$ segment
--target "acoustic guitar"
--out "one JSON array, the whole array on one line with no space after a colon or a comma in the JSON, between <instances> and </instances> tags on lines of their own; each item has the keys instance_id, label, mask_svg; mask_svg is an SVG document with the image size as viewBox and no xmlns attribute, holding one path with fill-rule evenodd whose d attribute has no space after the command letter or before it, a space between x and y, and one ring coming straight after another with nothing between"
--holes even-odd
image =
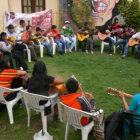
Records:
<instances>
[{"instance_id":1,"label":"acoustic guitar","mask_svg":"<svg viewBox=\"0 0 140 140\"><path fill-rule=\"evenodd\" d=\"M121 27L120 29L114 30L110 32L109 30L106 30L106 33L102 34L104 33L98 32L98 38L103 41L104 40L108 37L110 37L112 32L113 33L114 33L118 31L122 31Z\"/></svg>"},{"instance_id":2,"label":"acoustic guitar","mask_svg":"<svg viewBox=\"0 0 140 140\"><path fill-rule=\"evenodd\" d=\"M88 38L90 37L89 32L87 30L82 33L77 33L77 37L79 41L83 41Z\"/></svg>"},{"instance_id":3,"label":"acoustic guitar","mask_svg":"<svg viewBox=\"0 0 140 140\"><path fill-rule=\"evenodd\" d=\"M136 45L140 45L140 40L134 38L130 38L129 41L129 46L132 47Z\"/></svg>"},{"instance_id":4,"label":"acoustic guitar","mask_svg":"<svg viewBox=\"0 0 140 140\"><path fill-rule=\"evenodd\" d=\"M131 95L122 91L120 91L114 88L109 87L109 88L106 89L107 93L111 95L118 94L116 95L121 95L119 94L123 93L125 97L132 99L133 97L133 95Z\"/></svg>"}]
</instances>

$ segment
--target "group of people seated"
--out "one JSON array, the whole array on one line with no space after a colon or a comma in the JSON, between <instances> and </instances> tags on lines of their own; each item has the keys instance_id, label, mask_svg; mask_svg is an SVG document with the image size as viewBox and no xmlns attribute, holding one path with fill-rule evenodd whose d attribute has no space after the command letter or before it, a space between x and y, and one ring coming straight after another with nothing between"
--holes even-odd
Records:
<instances>
[{"instance_id":1,"label":"group of people seated","mask_svg":"<svg viewBox=\"0 0 140 140\"><path fill-rule=\"evenodd\" d=\"M70 22L66 21L60 33L57 29L57 25L52 25L51 31L42 33L42 30L38 27L36 28L36 32L33 34L32 26L26 26L25 21L21 19L20 26L16 28L10 24L7 28L6 32L2 32L0 36L0 48L1 52L0 61L0 86L3 87L11 88L11 84L13 79L18 76L23 76L27 74L27 72L32 72L28 68L23 56L24 51L25 47L24 43L27 44L31 52L32 60L36 61L33 70L31 78L29 79L28 88L27 86L28 92L32 93L37 94L48 96L51 91L51 85L56 86L54 85L64 84L64 80L60 78L56 78L48 75L46 66L44 62L38 61L37 57L37 53L39 49L39 45L38 40L43 45L44 45L47 50L47 55L52 57L51 47L50 43L46 41L45 37L52 37L57 45L59 53L62 54L65 52L65 45L67 52L71 52L75 45L76 41L74 36L74 32L70 26ZM118 23L118 18L113 25L108 25L107 29L94 31L93 29L90 29L89 25L86 21L83 28L78 31L79 35L79 47L81 50L81 43L84 42L86 43L85 52L93 54L93 34L97 33L105 35L111 34L111 36L107 36L104 40L105 42L109 42L109 54L111 54L111 50L112 44L119 46L121 54L123 53L122 44L127 45L124 51L123 58L127 56L129 48L128 44L130 37L140 39L140 33L137 33L132 29L126 26L122 26L122 25ZM81 110L88 112L92 112L96 110L95 101L92 93L83 92L81 83L80 85L77 80L73 78L69 78L66 83L66 89L64 93L59 94L61 101L65 104L73 108ZM137 97L139 94L134 96L131 103L130 108L126 101L123 93L119 95L122 99L126 111L129 112L139 113L139 101ZM10 69L10 60L12 56L15 59L23 69L21 70ZM13 100L17 95L17 93L5 93L4 96L7 101ZM82 117L81 124L84 126L89 123L93 119L89 118ZM54 119L58 121L58 109L57 104L54 108ZM140 63L140 45L138 44L136 47ZM47 101L45 102L39 102L40 106L45 105ZM20 99L19 106L23 106L23 103ZM46 109L44 114L48 115L48 111ZM119 30L116 28L123 28L123 30ZM111 33L112 30L116 30L116 31ZM116 40L113 39L114 35L116 38ZM57 89L59 93L61 89ZM81 36L85 39L80 39ZM125 32L125 38L123 37ZM69 42L72 44L69 46ZM90 102L86 99L90 99ZM61 36L62 34L65 39Z\"/></svg>"},{"instance_id":2,"label":"group of people seated","mask_svg":"<svg viewBox=\"0 0 140 140\"><path fill-rule=\"evenodd\" d=\"M71 78L67 80L66 85L66 89L63 93L61 92L60 94L60 89L56 89L53 93L54 90L54 86L52 85L57 85L64 84L64 80L62 78L58 78L51 76L50 77L47 73L47 69L45 63L41 61L36 61L35 65L34 66L32 75L29 80L27 88L28 92L35 94L43 95L45 96L49 96L49 93L52 93L52 94L57 92L62 102L68 106L69 106L76 109L81 110L88 112L93 112L97 111L94 97L92 93L84 92L83 93L82 86L75 78ZM3 87L11 88L12 81L15 77L19 76L23 76L27 74L27 72L22 70L23 71L20 70L10 69L10 58L5 55L0 57L0 86ZM124 105L124 107L126 112L131 112L139 114L139 94L136 94L133 98L130 106L129 107L126 101L123 92L118 95L122 98ZM11 101L12 100L16 97L18 93L4 93L4 96L7 101ZM51 112L48 111L48 107L46 108L47 101L40 101L39 103L40 107L44 106L45 115L49 115ZM81 125L84 126L91 122L93 118L82 117L81 120ZM58 107L56 106L58 105L54 106L54 114L53 116L54 120L59 120L58 111ZM19 107L22 107L24 104L22 100L19 100L18 105L19 103ZM0 111L5 108L5 106L1 104L0 105ZM122 113L121 111L120 114Z\"/></svg>"},{"instance_id":3,"label":"group of people seated","mask_svg":"<svg viewBox=\"0 0 140 140\"><path fill-rule=\"evenodd\" d=\"M138 57L138 61L140 64L140 50L139 52L140 46L140 32L136 33L137 32L133 29L125 25L120 24L118 19L117 18L114 20L114 24L109 24L108 23L107 28L106 28L99 30L99 35L105 35L105 39L104 37L103 41L109 43L109 54L112 55L112 45L114 45L120 49L120 53L123 54L122 58L126 58L127 55L129 51L129 42L130 38L136 39L139 42L135 45L130 47L135 47ZM121 45L125 45L125 48L123 52L123 46Z\"/></svg>"}]
</instances>

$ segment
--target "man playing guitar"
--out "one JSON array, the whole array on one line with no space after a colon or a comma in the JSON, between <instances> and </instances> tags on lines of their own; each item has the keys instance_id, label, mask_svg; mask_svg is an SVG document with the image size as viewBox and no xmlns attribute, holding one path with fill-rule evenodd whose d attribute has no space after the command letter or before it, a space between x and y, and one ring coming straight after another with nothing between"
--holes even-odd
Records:
<instances>
[{"instance_id":1,"label":"man playing guitar","mask_svg":"<svg viewBox=\"0 0 140 140\"><path fill-rule=\"evenodd\" d=\"M98 35L99 39L104 41L105 42L109 43L109 54L112 55L112 44L114 44L116 46L115 40L110 36L114 36L111 34L111 30L113 34L113 32L110 24L108 24L107 29L101 29L99 33L98 31Z\"/></svg>"},{"instance_id":2,"label":"man playing guitar","mask_svg":"<svg viewBox=\"0 0 140 140\"><path fill-rule=\"evenodd\" d=\"M121 33L120 38L122 38L118 41L117 45L119 45L121 53L122 53L122 44L125 44L126 46L125 51L124 49L124 53L122 57L123 58L125 58L127 56L129 49L129 43L128 45L129 40L132 36L133 34L134 36L135 32L132 28L130 28L125 25L123 27L124 31Z\"/></svg>"},{"instance_id":3,"label":"man playing guitar","mask_svg":"<svg viewBox=\"0 0 140 140\"><path fill-rule=\"evenodd\" d=\"M65 50L65 43L66 45L65 41L61 38L61 35L57 29L56 30L57 26L56 25L52 25L51 31L49 32L48 37L53 37L55 43L57 44L58 48L60 54L64 54Z\"/></svg>"},{"instance_id":4,"label":"man playing guitar","mask_svg":"<svg viewBox=\"0 0 140 140\"><path fill-rule=\"evenodd\" d=\"M79 40L79 49L81 49L81 43L84 42L86 43L86 49L85 47L86 51L84 52L88 53L88 49L92 55L93 53L93 36L94 30L90 29L89 24L90 23L86 22L84 23L84 27L79 30L78 33L80 34L84 34L86 36L87 35L89 36L82 41Z\"/></svg>"},{"instance_id":5,"label":"man playing guitar","mask_svg":"<svg viewBox=\"0 0 140 140\"><path fill-rule=\"evenodd\" d=\"M140 44L139 42L136 46L135 44L135 48L138 55L138 63L140 63ZM136 34L132 36L132 38L138 40L140 43L140 32L136 33Z\"/></svg>"},{"instance_id":6,"label":"man playing guitar","mask_svg":"<svg viewBox=\"0 0 140 140\"><path fill-rule=\"evenodd\" d=\"M39 45L34 44L33 40L36 40L34 39L33 38L32 32L32 28L29 24L27 27L26 25L26 31L22 34L21 38L22 42L27 44L31 52L31 57L33 61L37 61L37 53L39 49Z\"/></svg>"}]
</instances>

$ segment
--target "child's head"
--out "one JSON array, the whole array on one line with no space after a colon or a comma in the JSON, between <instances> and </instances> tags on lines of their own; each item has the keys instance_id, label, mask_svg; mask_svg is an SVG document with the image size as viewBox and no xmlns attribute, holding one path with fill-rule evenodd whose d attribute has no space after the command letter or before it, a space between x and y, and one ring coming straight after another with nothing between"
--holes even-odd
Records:
<instances>
[{"instance_id":1,"label":"child's head","mask_svg":"<svg viewBox=\"0 0 140 140\"><path fill-rule=\"evenodd\" d=\"M76 93L79 87L78 83L74 78L70 78L70 80L69 78L66 84L66 86L68 93Z\"/></svg>"},{"instance_id":2,"label":"child's head","mask_svg":"<svg viewBox=\"0 0 140 140\"><path fill-rule=\"evenodd\" d=\"M7 26L9 32L11 33L15 32L15 29L13 25L11 23L9 26L8 24L8 28Z\"/></svg>"},{"instance_id":3,"label":"child's head","mask_svg":"<svg viewBox=\"0 0 140 140\"><path fill-rule=\"evenodd\" d=\"M56 31L57 26L56 25L52 25L52 28L51 29L55 31Z\"/></svg>"},{"instance_id":4,"label":"child's head","mask_svg":"<svg viewBox=\"0 0 140 140\"><path fill-rule=\"evenodd\" d=\"M39 27L37 27L36 30L37 33L41 34L41 28Z\"/></svg>"},{"instance_id":5,"label":"child's head","mask_svg":"<svg viewBox=\"0 0 140 140\"><path fill-rule=\"evenodd\" d=\"M7 34L4 32L2 32L0 36L1 40L7 40Z\"/></svg>"}]
</instances>

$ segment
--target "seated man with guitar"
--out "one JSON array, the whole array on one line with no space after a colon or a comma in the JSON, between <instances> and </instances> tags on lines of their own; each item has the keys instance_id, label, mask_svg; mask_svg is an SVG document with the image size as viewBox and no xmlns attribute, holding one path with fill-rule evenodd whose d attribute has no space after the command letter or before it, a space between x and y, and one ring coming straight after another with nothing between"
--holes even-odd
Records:
<instances>
[{"instance_id":1,"label":"seated man with guitar","mask_svg":"<svg viewBox=\"0 0 140 140\"><path fill-rule=\"evenodd\" d=\"M116 37L117 39L121 33L119 30L118 29L122 28L123 26L124 25L120 24L118 18L115 18L114 21L113 25L112 23L113 30L117 30L119 31L115 32L114 34Z\"/></svg>"},{"instance_id":2,"label":"seated man with guitar","mask_svg":"<svg viewBox=\"0 0 140 140\"><path fill-rule=\"evenodd\" d=\"M37 39L37 42L34 43L38 44L38 39L42 45L46 47L45 48L47 49L47 56L53 57L52 53L51 52L51 47L50 43L47 42L44 36L42 36L42 31L40 27L37 27L36 30L36 32L33 37L35 39Z\"/></svg>"},{"instance_id":3,"label":"seated man with guitar","mask_svg":"<svg viewBox=\"0 0 140 140\"><path fill-rule=\"evenodd\" d=\"M125 25L123 27L124 31L121 33L120 38L122 38L118 41L117 45L119 45L121 52L122 50L122 44L125 44L126 46L125 51L124 49L124 53L122 57L123 58L125 58L127 56L129 49L129 43L128 43L130 38L133 37L131 36L135 34L135 31L131 28L130 28Z\"/></svg>"},{"instance_id":4,"label":"seated man with guitar","mask_svg":"<svg viewBox=\"0 0 140 140\"><path fill-rule=\"evenodd\" d=\"M135 46L136 51L138 55L138 63L140 63L140 32L136 33L136 34L132 36L133 37L129 39L129 46L134 47Z\"/></svg>"},{"instance_id":5,"label":"seated man with guitar","mask_svg":"<svg viewBox=\"0 0 140 140\"><path fill-rule=\"evenodd\" d=\"M28 25L27 27L26 25L26 31L22 34L21 38L22 42L27 44L31 52L31 58L33 61L37 61L37 53L40 47L39 46L39 45L34 44L34 41L36 41L36 39L33 39L32 30L32 26Z\"/></svg>"},{"instance_id":6,"label":"seated man with guitar","mask_svg":"<svg viewBox=\"0 0 140 140\"><path fill-rule=\"evenodd\" d=\"M109 43L109 54L112 55L112 44L116 45L116 44L115 40L111 37L112 33L116 32L117 31L112 31L112 29L110 25L108 25L107 29L101 29L98 33L98 38L103 41Z\"/></svg>"},{"instance_id":7,"label":"seated man with guitar","mask_svg":"<svg viewBox=\"0 0 140 140\"><path fill-rule=\"evenodd\" d=\"M57 26L56 25L52 25L51 31L49 32L48 37L53 37L55 43L57 44L58 48L60 54L64 54L65 50L65 45L66 45L65 41L61 38L61 35L57 29L56 30Z\"/></svg>"},{"instance_id":8,"label":"seated man with guitar","mask_svg":"<svg viewBox=\"0 0 140 140\"><path fill-rule=\"evenodd\" d=\"M88 53L89 50L91 54L95 53L93 51L93 38L94 30L90 29L89 24L90 23L86 22L84 24L84 27L79 30L77 34L77 35L79 42L79 49L81 49L81 43L83 42L87 43L86 44L85 52Z\"/></svg>"},{"instance_id":9,"label":"seated man with guitar","mask_svg":"<svg viewBox=\"0 0 140 140\"><path fill-rule=\"evenodd\" d=\"M23 52L19 50L21 49L17 48L19 47L17 46L12 42L12 43L7 40L7 34L4 32L2 32L0 36L0 43L2 46L2 48L1 49L4 55L10 55L11 57L10 53L12 53L13 58L15 58L15 60L19 63L19 67L20 67L24 68L22 69L28 72L32 72L29 70L28 69L27 63L26 65L23 55Z\"/></svg>"}]
</instances>

